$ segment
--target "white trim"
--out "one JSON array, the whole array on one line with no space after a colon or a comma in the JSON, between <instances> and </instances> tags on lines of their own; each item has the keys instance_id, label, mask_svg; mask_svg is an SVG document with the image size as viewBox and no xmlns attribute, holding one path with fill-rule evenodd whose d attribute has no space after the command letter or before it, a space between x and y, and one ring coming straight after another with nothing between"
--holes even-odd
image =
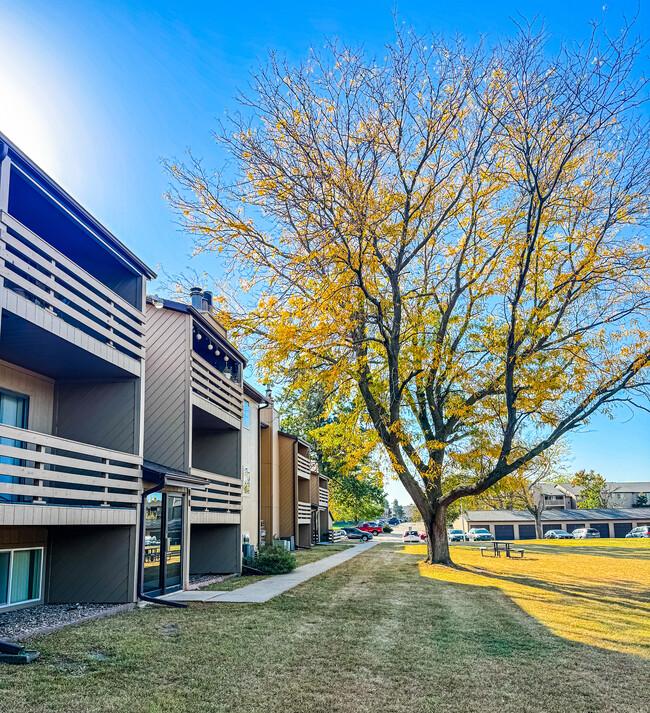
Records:
<instances>
[{"instance_id":1,"label":"white trim","mask_svg":"<svg viewBox=\"0 0 650 713\"><path fill-rule=\"evenodd\" d=\"M38 597L27 600L23 600L16 602L8 601L4 604L0 604L0 610L7 608L38 602L42 600L43 594L44 565L45 561L44 546L38 547L27 547L8 549L0 549L0 554L6 552L10 552L9 571L7 589L7 599L10 600L11 596L11 590L13 570L13 557L15 552L26 551L32 551L41 550L41 557L39 577L39 590Z\"/></svg>"}]
</instances>

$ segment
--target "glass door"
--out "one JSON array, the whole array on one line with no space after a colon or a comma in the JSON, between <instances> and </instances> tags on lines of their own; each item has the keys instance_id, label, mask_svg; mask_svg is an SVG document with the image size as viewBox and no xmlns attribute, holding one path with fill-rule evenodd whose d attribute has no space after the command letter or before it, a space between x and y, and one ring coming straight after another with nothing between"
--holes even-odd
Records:
<instances>
[{"instance_id":1,"label":"glass door","mask_svg":"<svg viewBox=\"0 0 650 713\"><path fill-rule=\"evenodd\" d=\"M0 390L0 424L20 428L27 428L28 422L28 396ZM0 501L9 502L32 502L34 496L9 495L0 493ZM34 480L13 476L0 474L0 482L31 485ZM26 461L6 456L0 456L0 464L19 466L24 466ZM0 437L0 444L17 448L23 447L23 443L14 439Z\"/></svg>"},{"instance_id":2,"label":"glass door","mask_svg":"<svg viewBox=\"0 0 650 713\"><path fill-rule=\"evenodd\" d=\"M166 533L165 572L164 577L166 592L182 586L182 555L183 533L183 496L170 494L165 497L167 502L166 513Z\"/></svg>"},{"instance_id":3,"label":"glass door","mask_svg":"<svg viewBox=\"0 0 650 713\"><path fill-rule=\"evenodd\" d=\"M145 512L145 527L144 562L144 577L143 588L144 592L153 594L161 592L161 564L163 520L163 493L152 493L146 497Z\"/></svg>"},{"instance_id":4,"label":"glass door","mask_svg":"<svg viewBox=\"0 0 650 713\"><path fill-rule=\"evenodd\" d=\"M182 582L183 533L184 529L183 514L183 496L175 494L154 493L147 496L145 511L144 581L143 586L144 592L154 596L181 588Z\"/></svg>"}]
</instances>

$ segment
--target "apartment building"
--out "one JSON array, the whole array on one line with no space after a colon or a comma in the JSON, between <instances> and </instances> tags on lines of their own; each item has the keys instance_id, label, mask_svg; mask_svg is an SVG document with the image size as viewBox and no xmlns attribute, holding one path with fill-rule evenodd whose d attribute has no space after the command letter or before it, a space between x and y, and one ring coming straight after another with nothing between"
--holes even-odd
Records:
<instances>
[{"instance_id":1,"label":"apartment building","mask_svg":"<svg viewBox=\"0 0 650 713\"><path fill-rule=\"evenodd\" d=\"M0 460L0 610L41 603L134 601L137 589L138 518L142 486L145 316L144 312L146 279L156 276L137 257L4 136L0 135Z\"/></svg>"},{"instance_id":2,"label":"apartment building","mask_svg":"<svg viewBox=\"0 0 650 713\"><path fill-rule=\"evenodd\" d=\"M193 287L189 304L151 297L147 299L146 322L148 350L145 401L144 452L145 457L144 484L146 495L144 578L144 592L153 597L188 586L191 575L236 573L241 571L242 515L243 498L251 497L251 448L246 449L248 460L242 463L242 441L251 438L251 399L244 396L243 374L247 361L228 340L226 331L214 318L211 293Z\"/></svg>"},{"instance_id":3,"label":"apartment building","mask_svg":"<svg viewBox=\"0 0 650 713\"><path fill-rule=\"evenodd\" d=\"M323 541L331 527L327 478L319 473L312 459L309 444L299 437L279 429L279 415L269 397L269 404L260 411L262 422L261 445L261 516L265 535L263 542L270 545L276 539L290 540L292 548L309 548L315 543Z\"/></svg>"},{"instance_id":4,"label":"apartment building","mask_svg":"<svg viewBox=\"0 0 650 713\"><path fill-rule=\"evenodd\" d=\"M257 550L262 540L261 499L261 454L262 422L260 411L267 403L266 397L249 384L244 381L243 398L242 439L242 506L241 517L242 543L253 545Z\"/></svg>"}]
</instances>

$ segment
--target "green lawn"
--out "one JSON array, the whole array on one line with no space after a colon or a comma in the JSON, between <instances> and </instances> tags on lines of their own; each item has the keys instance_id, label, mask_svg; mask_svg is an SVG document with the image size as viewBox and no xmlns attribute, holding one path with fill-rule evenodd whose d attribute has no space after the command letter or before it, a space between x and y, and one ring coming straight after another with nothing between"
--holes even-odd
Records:
<instances>
[{"instance_id":1,"label":"green lawn","mask_svg":"<svg viewBox=\"0 0 650 713\"><path fill-rule=\"evenodd\" d=\"M637 713L650 711L650 656L630 654L568 640L531 615L498 586L476 586L462 582L442 581L417 565L422 556L399 544L383 543L265 604L199 604L184 610L149 607L60 632L30 642L42 652L41 662L27 667L0 668L0 712L5 713L210 713L220 711L243 713L353 712L364 709L387 713ZM629 601L631 609L639 603L637 591ZM603 567L620 559L603 557ZM631 582L620 581L617 588L634 587Z\"/></svg>"},{"instance_id":2,"label":"green lawn","mask_svg":"<svg viewBox=\"0 0 650 713\"><path fill-rule=\"evenodd\" d=\"M355 545L349 544L331 544L331 545L315 547L309 550L297 550L293 552L297 562L297 567L314 562L343 551ZM224 581L202 587L199 589L210 591L231 591L267 578L269 575L245 575L247 576L229 578Z\"/></svg>"}]
</instances>

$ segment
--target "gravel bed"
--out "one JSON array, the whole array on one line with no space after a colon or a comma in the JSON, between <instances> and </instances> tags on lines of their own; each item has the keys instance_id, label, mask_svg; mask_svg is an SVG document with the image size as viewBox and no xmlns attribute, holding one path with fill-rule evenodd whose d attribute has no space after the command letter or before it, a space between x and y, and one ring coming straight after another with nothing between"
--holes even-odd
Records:
<instances>
[{"instance_id":1,"label":"gravel bed","mask_svg":"<svg viewBox=\"0 0 650 713\"><path fill-rule=\"evenodd\" d=\"M18 640L37 633L46 633L42 630L50 630L81 621L89 617L95 617L125 608L112 604L75 603L77 604L64 604L38 605L33 607L0 613L0 640Z\"/></svg>"},{"instance_id":2,"label":"gravel bed","mask_svg":"<svg viewBox=\"0 0 650 713\"><path fill-rule=\"evenodd\" d=\"M188 590L192 590L212 584L224 581L228 577L223 575L190 575Z\"/></svg>"}]
</instances>

